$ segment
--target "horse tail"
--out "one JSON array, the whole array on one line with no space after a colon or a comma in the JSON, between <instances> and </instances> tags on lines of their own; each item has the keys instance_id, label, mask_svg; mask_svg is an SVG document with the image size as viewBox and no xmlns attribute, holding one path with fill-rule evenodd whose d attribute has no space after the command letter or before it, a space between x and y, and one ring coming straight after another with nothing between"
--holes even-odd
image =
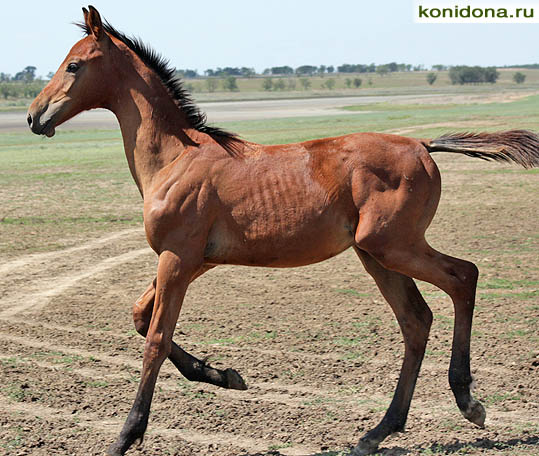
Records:
<instances>
[{"instance_id":1,"label":"horse tail","mask_svg":"<svg viewBox=\"0 0 539 456\"><path fill-rule=\"evenodd\" d=\"M432 140L423 140L422 142L429 152L454 152L482 159L509 162L515 162L525 168L539 167L539 134L526 130L512 130L492 133L473 133L467 132L446 134Z\"/></svg>"}]
</instances>

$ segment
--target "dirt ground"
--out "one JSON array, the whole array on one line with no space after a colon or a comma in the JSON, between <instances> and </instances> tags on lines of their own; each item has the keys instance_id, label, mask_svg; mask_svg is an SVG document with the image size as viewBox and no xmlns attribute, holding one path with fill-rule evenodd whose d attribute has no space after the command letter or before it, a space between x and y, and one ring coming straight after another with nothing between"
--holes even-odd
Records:
<instances>
[{"instance_id":1,"label":"dirt ground","mask_svg":"<svg viewBox=\"0 0 539 456\"><path fill-rule=\"evenodd\" d=\"M161 371L144 446L130 450L129 455L211 455L234 456L277 455L337 455L354 445L363 433L378 423L392 398L403 353L402 338L392 313L352 250L328 261L300 269L275 269L223 267L210 271L190 287L174 339L188 351L200 357L209 356L214 367L234 367L246 378L248 391L232 391L186 381L167 360ZM140 371L144 340L134 332L130 314L131 305L154 277L157 258L147 247L142 227L83 239L72 238L67 249L12 258L0 265L0 455L101 455L119 431L134 398ZM538 233L538 174L458 156L438 155L445 187L440 207L429 233L430 242L439 250L477 262L481 272L472 342L472 369L477 382L476 395L487 408L486 429L478 429L460 416L447 382L453 315L450 299L434 287L420 285L435 316L427 352L419 378L405 433L395 434L382 443L379 455L467 454L472 455L539 455Z\"/></svg>"}]
</instances>

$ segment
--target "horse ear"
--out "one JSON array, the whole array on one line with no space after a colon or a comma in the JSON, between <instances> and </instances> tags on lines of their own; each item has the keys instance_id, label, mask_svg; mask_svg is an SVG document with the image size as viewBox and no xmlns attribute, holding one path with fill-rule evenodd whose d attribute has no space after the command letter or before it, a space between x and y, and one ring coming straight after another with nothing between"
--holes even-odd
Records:
<instances>
[{"instance_id":1,"label":"horse ear","mask_svg":"<svg viewBox=\"0 0 539 456\"><path fill-rule=\"evenodd\" d=\"M88 23L88 17L89 13L87 9L84 7L82 7L83 14L84 18L84 21L87 26Z\"/></svg>"},{"instance_id":2,"label":"horse ear","mask_svg":"<svg viewBox=\"0 0 539 456\"><path fill-rule=\"evenodd\" d=\"M91 5L89 5L89 12L84 7L83 11L85 18L85 22L91 34L99 41L104 35L104 30L99 12Z\"/></svg>"}]
</instances>

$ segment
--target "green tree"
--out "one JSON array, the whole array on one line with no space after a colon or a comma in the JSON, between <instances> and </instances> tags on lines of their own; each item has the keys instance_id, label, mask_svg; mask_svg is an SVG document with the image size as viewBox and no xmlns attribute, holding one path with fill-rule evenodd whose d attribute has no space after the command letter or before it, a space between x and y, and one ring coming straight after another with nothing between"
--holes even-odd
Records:
<instances>
[{"instance_id":1,"label":"green tree","mask_svg":"<svg viewBox=\"0 0 539 456\"><path fill-rule=\"evenodd\" d=\"M359 78L354 78L353 80L353 84L355 88L359 88L361 85L362 84L362 80Z\"/></svg>"},{"instance_id":2,"label":"green tree","mask_svg":"<svg viewBox=\"0 0 539 456\"><path fill-rule=\"evenodd\" d=\"M517 72L513 75L513 80L518 84L523 84L526 78L526 75L521 72Z\"/></svg>"},{"instance_id":3,"label":"green tree","mask_svg":"<svg viewBox=\"0 0 539 456\"><path fill-rule=\"evenodd\" d=\"M266 91L271 91L273 88L273 79L268 77L267 77L265 78L264 79L262 85L263 90Z\"/></svg>"},{"instance_id":4,"label":"green tree","mask_svg":"<svg viewBox=\"0 0 539 456\"><path fill-rule=\"evenodd\" d=\"M346 78L345 80L345 84L347 88L351 88L352 82L353 81L349 78Z\"/></svg>"},{"instance_id":5,"label":"green tree","mask_svg":"<svg viewBox=\"0 0 539 456\"><path fill-rule=\"evenodd\" d=\"M427 74L426 78L429 85L433 85L437 78L437 76L435 73L431 72Z\"/></svg>"},{"instance_id":6,"label":"green tree","mask_svg":"<svg viewBox=\"0 0 539 456\"><path fill-rule=\"evenodd\" d=\"M275 90L285 90L286 86L285 82L282 78L278 78L273 84L274 91Z\"/></svg>"},{"instance_id":7,"label":"green tree","mask_svg":"<svg viewBox=\"0 0 539 456\"><path fill-rule=\"evenodd\" d=\"M21 81L27 83L33 82L35 78L35 74L36 68L35 66L26 66L25 69L20 72L19 72L14 76L14 80L19 81Z\"/></svg>"},{"instance_id":8,"label":"green tree","mask_svg":"<svg viewBox=\"0 0 539 456\"><path fill-rule=\"evenodd\" d=\"M232 91L239 91L239 88L237 84L237 80L236 77L230 75L226 77L223 81L223 87L225 90Z\"/></svg>"},{"instance_id":9,"label":"green tree","mask_svg":"<svg viewBox=\"0 0 539 456\"><path fill-rule=\"evenodd\" d=\"M380 76L384 76L388 74L389 73L389 69L387 65L378 65L376 68L376 73L380 75Z\"/></svg>"},{"instance_id":10,"label":"green tree","mask_svg":"<svg viewBox=\"0 0 539 456\"><path fill-rule=\"evenodd\" d=\"M336 82L334 78L329 78L331 79L327 79L323 85L321 86L326 88L329 90L333 90L336 84Z\"/></svg>"},{"instance_id":11,"label":"green tree","mask_svg":"<svg viewBox=\"0 0 539 456\"><path fill-rule=\"evenodd\" d=\"M310 80L307 78L300 78L299 80L304 90L308 90L311 86L312 85Z\"/></svg>"},{"instance_id":12,"label":"green tree","mask_svg":"<svg viewBox=\"0 0 539 456\"><path fill-rule=\"evenodd\" d=\"M209 78L211 77L207 78L205 82L208 92L213 92L217 89L218 85L218 80L214 78Z\"/></svg>"}]
</instances>

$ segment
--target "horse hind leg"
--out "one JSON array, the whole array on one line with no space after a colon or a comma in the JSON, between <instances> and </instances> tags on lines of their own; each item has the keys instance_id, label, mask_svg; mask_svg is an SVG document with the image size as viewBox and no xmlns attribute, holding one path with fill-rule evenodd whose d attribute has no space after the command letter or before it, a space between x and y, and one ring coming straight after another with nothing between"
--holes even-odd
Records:
<instances>
[{"instance_id":1,"label":"horse hind leg","mask_svg":"<svg viewBox=\"0 0 539 456\"><path fill-rule=\"evenodd\" d=\"M236 370L229 368L222 370L214 368L207 364L205 360L200 360L184 350L174 342L172 341L171 351L168 357L175 366L185 378L191 381L204 382L228 389L246 390L247 386L241 376ZM150 324L154 305L156 280L154 279L142 295L138 298L133 307L133 319L137 332L145 338ZM193 280L208 270L206 269L196 275Z\"/></svg>"},{"instance_id":2,"label":"horse hind leg","mask_svg":"<svg viewBox=\"0 0 539 456\"><path fill-rule=\"evenodd\" d=\"M368 253L356 247L355 250L367 271L375 280L381 292L393 310L400 326L405 345L405 354L396 390L391 403L385 415L379 424L361 438L359 443L354 449L351 455L356 456L369 454L376 450L379 443L392 433L403 431L407 417L413 393L425 350L432 320L432 313L423 299L414 282L411 278L385 268Z\"/></svg>"},{"instance_id":3,"label":"horse hind leg","mask_svg":"<svg viewBox=\"0 0 539 456\"><path fill-rule=\"evenodd\" d=\"M470 370L470 341L478 271L477 267L473 263L443 254L435 250L423 238L415 242L407 242L395 241L389 245L377 246L375 242L362 246L383 265L387 268L420 280L428 282L440 288L450 296L454 304L455 317L451 358L449 372L449 382L459 408L464 417L479 427L483 427L486 416L485 410L481 403L474 399L471 393L473 381Z\"/></svg>"}]
</instances>

